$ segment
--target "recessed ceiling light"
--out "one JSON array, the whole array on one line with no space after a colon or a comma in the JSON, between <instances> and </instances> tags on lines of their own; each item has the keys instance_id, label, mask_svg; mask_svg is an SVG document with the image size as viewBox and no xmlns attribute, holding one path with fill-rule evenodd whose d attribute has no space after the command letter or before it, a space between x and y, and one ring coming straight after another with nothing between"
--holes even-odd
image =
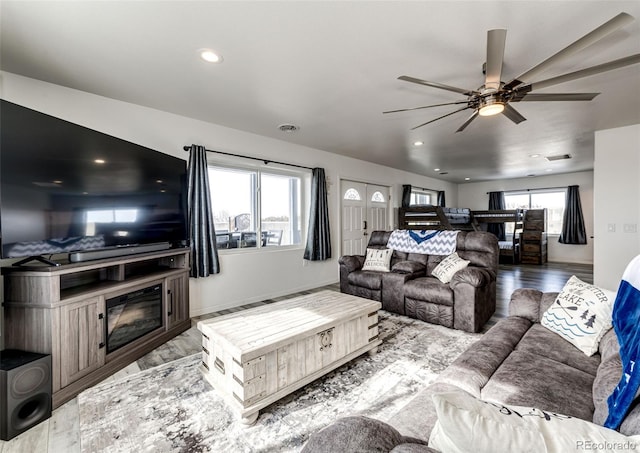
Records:
<instances>
[{"instance_id":1,"label":"recessed ceiling light","mask_svg":"<svg viewBox=\"0 0 640 453\"><path fill-rule=\"evenodd\" d=\"M53 180L52 182L55 184L62 184L63 181L61 180Z\"/></svg>"},{"instance_id":2,"label":"recessed ceiling light","mask_svg":"<svg viewBox=\"0 0 640 453\"><path fill-rule=\"evenodd\" d=\"M540 154L532 154L528 157L535 158L536 158L540 157Z\"/></svg>"},{"instance_id":3,"label":"recessed ceiling light","mask_svg":"<svg viewBox=\"0 0 640 453\"><path fill-rule=\"evenodd\" d=\"M467 177L464 178L465 181L468 181L472 178Z\"/></svg>"},{"instance_id":4,"label":"recessed ceiling light","mask_svg":"<svg viewBox=\"0 0 640 453\"><path fill-rule=\"evenodd\" d=\"M416 141L412 144L415 146L421 146L425 143L422 141Z\"/></svg>"},{"instance_id":5,"label":"recessed ceiling light","mask_svg":"<svg viewBox=\"0 0 640 453\"><path fill-rule=\"evenodd\" d=\"M222 56L221 56L214 51L210 49L201 49L200 52L200 57L205 61L211 63L219 63L223 61L223 60Z\"/></svg>"},{"instance_id":6,"label":"recessed ceiling light","mask_svg":"<svg viewBox=\"0 0 640 453\"><path fill-rule=\"evenodd\" d=\"M157 182L155 183L163 183L163 180L159 179L155 181Z\"/></svg>"},{"instance_id":7,"label":"recessed ceiling light","mask_svg":"<svg viewBox=\"0 0 640 453\"><path fill-rule=\"evenodd\" d=\"M104 164L106 161L102 159L96 159L95 158L94 163L99 164Z\"/></svg>"},{"instance_id":8,"label":"recessed ceiling light","mask_svg":"<svg viewBox=\"0 0 640 453\"><path fill-rule=\"evenodd\" d=\"M439 169L441 168L435 168L434 171L436 171L436 172L441 170Z\"/></svg>"}]
</instances>

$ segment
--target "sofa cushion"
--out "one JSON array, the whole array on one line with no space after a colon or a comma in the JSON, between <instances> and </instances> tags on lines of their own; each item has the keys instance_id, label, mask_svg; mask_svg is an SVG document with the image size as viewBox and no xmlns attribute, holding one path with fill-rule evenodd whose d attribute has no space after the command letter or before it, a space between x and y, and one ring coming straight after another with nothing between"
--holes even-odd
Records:
<instances>
[{"instance_id":1,"label":"sofa cushion","mask_svg":"<svg viewBox=\"0 0 640 453\"><path fill-rule=\"evenodd\" d=\"M542 326L535 322L519 343L517 349L521 351L525 351L557 361L595 376L600 362L600 358L599 354L594 355L589 357L570 343L551 331Z\"/></svg>"},{"instance_id":2,"label":"sofa cushion","mask_svg":"<svg viewBox=\"0 0 640 453\"><path fill-rule=\"evenodd\" d=\"M465 351L438 377L437 381L454 385L476 396L480 396L481 390L489 381L496 370L510 354L531 326L531 322L523 318L510 317L501 320L484 336Z\"/></svg>"},{"instance_id":3,"label":"sofa cushion","mask_svg":"<svg viewBox=\"0 0 640 453\"><path fill-rule=\"evenodd\" d=\"M597 351L599 342L602 337L611 327L611 317L615 293L581 281L576 276L572 276L566 283L553 304L542 315L541 324L573 344L587 355L592 355Z\"/></svg>"},{"instance_id":4,"label":"sofa cushion","mask_svg":"<svg viewBox=\"0 0 640 453\"><path fill-rule=\"evenodd\" d=\"M541 409L584 419L591 420L594 410L592 391L594 376L554 360L524 351L514 350L496 371L482 390L480 396L483 400L526 406L534 406Z\"/></svg>"},{"instance_id":5,"label":"sofa cushion","mask_svg":"<svg viewBox=\"0 0 640 453\"><path fill-rule=\"evenodd\" d=\"M444 284L434 277L422 277L410 281L405 284L405 297L449 306L453 306L453 292L449 286L449 285Z\"/></svg>"},{"instance_id":6,"label":"sofa cushion","mask_svg":"<svg viewBox=\"0 0 640 453\"><path fill-rule=\"evenodd\" d=\"M432 272L432 275L439 279L443 283L449 283L453 277L456 272L465 268L469 265L470 261L460 258L456 252L454 252L441 261Z\"/></svg>"},{"instance_id":7,"label":"sofa cushion","mask_svg":"<svg viewBox=\"0 0 640 453\"><path fill-rule=\"evenodd\" d=\"M481 401L463 392L437 394L433 396L438 418L429 440L429 445L444 452L451 453L492 453L499 451L560 453L593 450L612 452L622 449L632 451L640 448L640 437L627 437L617 432L589 422L565 415L542 410L536 407L506 405Z\"/></svg>"},{"instance_id":8,"label":"sofa cushion","mask_svg":"<svg viewBox=\"0 0 640 453\"><path fill-rule=\"evenodd\" d=\"M360 271L351 272L348 276L348 280L349 284L365 288L372 290L381 290L382 273L378 271L366 271L362 270Z\"/></svg>"}]
</instances>

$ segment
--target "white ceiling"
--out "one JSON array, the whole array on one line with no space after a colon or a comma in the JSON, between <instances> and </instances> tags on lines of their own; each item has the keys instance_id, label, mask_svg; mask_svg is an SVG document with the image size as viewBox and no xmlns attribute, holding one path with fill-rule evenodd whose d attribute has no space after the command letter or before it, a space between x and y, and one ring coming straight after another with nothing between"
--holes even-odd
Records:
<instances>
[{"instance_id":1,"label":"white ceiling","mask_svg":"<svg viewBox=\"0 0 640 453\"><path fill-rule=\"evenodd\" d=\"M256 2L234 1L135 1L75 2L1 1L1 70L92 93L454 182L475 181L560 173L593 169L593 131L640 123L640 64L548 88L542 92L601 92L590 102L523 102L514 105L527 120L517 126L502 115L476 119L464 132L454 133L472 111L461 112L411 132L410 128L456 109L452 106L383 116L382 111L463 100L463 95L396 80L402 74L468 89L476 89L485 81L481 69L485 59L487 29L507 28L503 81L509 81L624 10L638 19L545 73L544 79L640 52L640 1L444 1L320 1ZM215 66L199 60L197 50L211 47L223 55L224 62ZM289 122L301 127L296 133L282 133L276 126ZM547 162L544 155L571 154L571 160ZM412 145L420 139L424 146Z\"/></svg>"}]
</instances>

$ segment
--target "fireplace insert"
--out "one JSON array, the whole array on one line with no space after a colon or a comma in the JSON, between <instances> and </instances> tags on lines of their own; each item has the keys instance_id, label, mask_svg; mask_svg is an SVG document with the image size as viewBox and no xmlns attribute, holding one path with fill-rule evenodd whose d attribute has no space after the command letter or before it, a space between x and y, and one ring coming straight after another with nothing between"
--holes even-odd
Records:
<instances>
[{"instance_id":1,"label":"fireplace insert","mask_svg":"<svg viewBox=\"0 0 640 453\"><path fill-rule=\"evenodd\" d=\"M162 284L157 284L152 286L112 298L106 300L106 312L107 340L106 345L108 354L128 344L154 330L164 325L162 313Z\"/></svg>"}]
</instances>

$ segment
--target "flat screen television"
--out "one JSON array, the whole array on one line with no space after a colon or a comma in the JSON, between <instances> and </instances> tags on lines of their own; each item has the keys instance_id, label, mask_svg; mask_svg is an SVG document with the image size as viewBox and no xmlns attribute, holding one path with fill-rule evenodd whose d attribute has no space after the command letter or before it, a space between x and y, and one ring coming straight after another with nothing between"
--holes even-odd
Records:
<instances>
[{"instance_id":1,"label":"flat screen television","mask_svg":"<svg viewBox=\"0 0 640 453\"><path fill-rule=\"evenodd\" d=\"M70 257L103 257L84 252L102 250L125 254L157 245L162 249L187 245L186 213L186 161L4 100L0 100L0 208L1 258L41 257L68 252Z\"/></svg>"}]
</instances>

